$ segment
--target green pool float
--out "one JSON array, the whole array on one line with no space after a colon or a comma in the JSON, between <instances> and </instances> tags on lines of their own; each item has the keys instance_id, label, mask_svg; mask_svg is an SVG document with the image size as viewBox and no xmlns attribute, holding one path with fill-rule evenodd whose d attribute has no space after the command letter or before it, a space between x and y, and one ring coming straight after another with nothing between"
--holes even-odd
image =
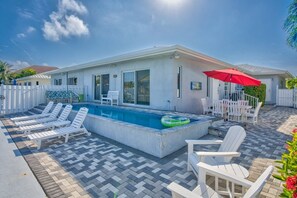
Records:
<instances>
[{"instance_id":1,"label":"green pool float","mask_svg":"<svg viewBox=\"0 0 297 198\"><path fill-rule=\"evenodd\" d=\"M169 115L166 115L162 117L161 120L162 125L166 127L171 127L180 126L190 123L190 119L185 117Z\"/></svg>"}]
</instances>

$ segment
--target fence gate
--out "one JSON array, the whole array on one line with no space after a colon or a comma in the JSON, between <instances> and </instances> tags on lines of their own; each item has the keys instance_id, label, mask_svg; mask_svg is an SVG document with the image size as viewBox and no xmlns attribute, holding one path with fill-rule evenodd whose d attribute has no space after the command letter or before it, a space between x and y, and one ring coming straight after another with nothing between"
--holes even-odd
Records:
<instances>
[{"instance_id":1,"label":"fence gate","mask_svg":"<svg viewBox=\"0 0 297 198\"><path fill-rule=\"evenodd\" d=\"M294 90L292 89L277 89L277 96L276 101L277 99L276 103L278 106L282 106L293 107L293 96Z\"/></svg>"},{"instance_id":2,"label":"fence gate","mask_svg":"<svg viewBox=\"0 0 297 198\"><path fill-rule=\"evenodd\" d=\"M293 91L293 104L294 108L297 108L297 88L295 87Z\"/></svg>"}]
</instances>

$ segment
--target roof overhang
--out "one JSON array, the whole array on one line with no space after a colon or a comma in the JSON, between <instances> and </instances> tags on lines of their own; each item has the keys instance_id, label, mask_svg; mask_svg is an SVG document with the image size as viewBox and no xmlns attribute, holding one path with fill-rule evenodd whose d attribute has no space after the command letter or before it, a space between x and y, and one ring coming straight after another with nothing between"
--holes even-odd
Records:
<instances>
[{"instance_id":1,"label":"roof overhang","mask_svg":"<svg viewBox=\"0 0 297 198\"><path fill-rule=\"evenodd\" d=\"M222 61L203 54L197 52L179 45L172 45L174 46L164 47L156 47L148 49L125 54L112 57L86 63L62 68L60 69L47 72L45 74L49 75L63 73L78 70L95 67L107 65L116 64L122 62L136 60L141 59L152 58L158 56L163 56L167 55L171 56L175 53L178 53L179 56L186 55L193 57L224 67L229 68L233 68L234 66L228 63Z\"/></svg>"}]
</instances>

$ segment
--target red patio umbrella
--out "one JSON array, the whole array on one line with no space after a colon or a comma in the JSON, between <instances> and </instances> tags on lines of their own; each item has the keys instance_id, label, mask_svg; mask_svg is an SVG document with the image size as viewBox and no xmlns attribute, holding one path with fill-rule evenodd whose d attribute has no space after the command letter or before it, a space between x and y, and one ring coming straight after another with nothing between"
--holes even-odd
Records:
<instances>
[{"instance_id":1,"label":"red patio umbrella","mask_svg":"<svg viewBox=\"0 0 297 198\"><path fill-rule=\"evenodd\" d=\"M245 86L260 86L261 82L261 81L254 78L237 70L237 69L230 68L230 69L217 70L207 71L202 72L204 73L209 77L217 79L225 82L229 82L239 84Z\"/></svg>"}]
</instances>

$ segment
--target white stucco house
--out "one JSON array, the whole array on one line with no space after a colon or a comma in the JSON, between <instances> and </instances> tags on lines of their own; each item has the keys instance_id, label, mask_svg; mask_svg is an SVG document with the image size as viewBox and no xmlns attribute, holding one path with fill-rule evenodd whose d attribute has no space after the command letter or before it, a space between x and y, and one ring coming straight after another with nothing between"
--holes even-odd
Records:
<instances>
[{"instance_id":1,"label":"white stucco house","mask_svg":"<svg viewBox=\"0 0 297 198\"><path fill-rule=\"evenodd\" d=\"M108 90L116 90L120 91L120 105L166 110L172 110L193 113L202 113L202 107L200 99L207 96L214 100L219 98L219 90L224 84L216 80L207 78L203 71L235 67L233 65L197 52L179 45L174 45L167 47L154 47L149 49L133 52L83 64L71 66L48 72L46 73L51 75L51 84L56 85L66 85L66 81L70 85L76 85L85 86L85 100L95 102L100 100L102 94L106 94Z\"/></svg>"},{"instance_id":2,"label":"white stucco house","mask_svg":"<svg viewBox=\"0 0 297 198\"><path fill-rule=\"evenodd\" d=\"M50 85L51 83L51 77L49 75L41 74L37 74L33 75L20 78L17 79L17 84L20 85L25 85L29 86L34 85Z\"/></svg>"},{"instance_id":3,"label":"white stucco house","mask_svg":"<svg viewBox=\"0 0 297 198\"><path fill-rule=\"evenodd\" d=\"M294 78L294 76L289 72L285 70L276 69L272 68L256 66L251 65L247 64L242 64L244 65L239 65L237 66L239 70L243 71L243 72L256 78L257 79L261 80L261 83L266 84L266 95L265 104L275 104L276 102L276 94L277 88L284 89L286 85L286 79Z\"/></svg>"}]
</instances>

